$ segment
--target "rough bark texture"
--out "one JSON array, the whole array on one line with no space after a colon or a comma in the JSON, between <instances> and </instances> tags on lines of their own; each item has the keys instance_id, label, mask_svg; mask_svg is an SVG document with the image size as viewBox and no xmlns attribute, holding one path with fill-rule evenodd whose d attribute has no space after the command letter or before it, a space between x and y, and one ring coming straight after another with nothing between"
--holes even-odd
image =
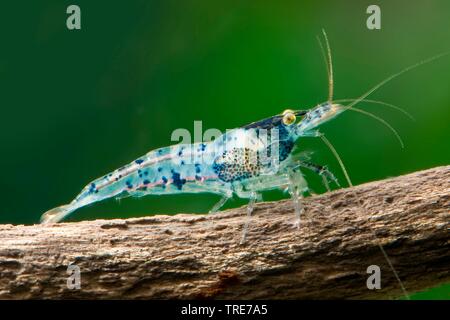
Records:
<instances>
[{"instance_id":1,"label":"rough bark texture","mask_svg":"<svg viewBox=\"0 0 450 320\"><path fill-rule=\"evenodd\" d=\"M450 165L311 197L304 200L305 209L300 229L293 228L293 209L290 201L260 203L256 207L249 229L248 239L245 245L238 244L245 219L245 207L218 213L211 216L180 214L173 216L162 215L124 220L100 220L48 225L17 226L0 225L0 299L125 298L165 299L170 298L233 298L264 299L395 298L403 294L378 245L383 245L405 286L409 292L415 292L450 280ZM381 269L381 290L369 290L366 286L368 265L378 265ZM67 289L67 266L75 263L81 270L81 289Z\"/></svg>"}]
</instances>

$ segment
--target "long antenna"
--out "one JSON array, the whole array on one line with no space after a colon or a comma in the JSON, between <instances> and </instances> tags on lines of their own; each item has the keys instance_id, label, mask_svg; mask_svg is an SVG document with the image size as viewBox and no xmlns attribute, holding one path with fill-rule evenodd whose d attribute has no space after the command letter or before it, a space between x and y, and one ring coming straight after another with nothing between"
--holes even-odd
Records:
<instances>
[{"instance_id":1,"label":"long antenna","mask_svg":"<svg viewBox=\"0 0 450 320\"><path fill-rule=\"evenodd\" d=\"M320 136L319 136L322 140L328 147L330 149L337 160L343 172L349 186L350 187L354 186L353 185L351 180L349 176L345 166L341 158L336 150L329 140L326 138L324 134L320 134Z\"/></svg>"},{"instance_id":2,"label":"long antenna","mask_svg":"<svg viewBox=\"0 0 450 320\"><path fill-rule=\"evenodd\" d=\"M324 29L322 29L322 31L325 41L327 51L329 70L329 80L328 78L329 84L329 92L328 101L331 102L333 101L334 83L333 72L333 68L331 51L327 35Z\"/></svg>"},{"instance_id":3,"label":"long antenna","mask_svg":"<svg viewBox=\"0 0 450 320\"><path fill-rule=\"evenodd\" d=\"M402 108L396 105L382 101L369 99L363 99L359 101L362 102L377 104L382 105L401 112L413 121L416 121L414 117L408 112ZM338 99L336 100L332 101L336 103L349 102L353 102L359 99Z\"/></svg>"},{"instance_id":4,"label":"long antenna","mask_svg":"<svg viewBox=\"0 0 450 320\"><path fill-rule=\"evenodd\" d=\"M404 148L404 144L402 139L396 130L386 121L382 118L369 112L358 108L352 107L347 110L349 110L361 113L366 115L378 121L383 124L393 132L400 144L402 149Z\"/></svg>"},{"instance_id":5,"label":"long antenna","mask_svg":"<svg viewBox=\"0 0 450 320\"><path fill-rule=\"evenodd\" d=\"M324 29L322 29L322 31L324 38L326 46L326 52L319 37L318 36L316 37L318 41L325 63L327 71L328 81L328 102L333 102L334 84L333 71L332 58L331 51L327 35Z\"/></svg>"},{"instance_id":6,"label":"long antenna","mask_svg":"<svg viewBox=\"0 0 450 320\"><path fill-rule=\"evenodd\" d=\"M354 187L341 158L334 147L331 143L325 136L324 134L320 134L319 136L332 152L338 161L341 168L350 187ZM409 295L400 278L396 270L390 260L389 257L381 244L376 240L377 245L380 249L384 257L393 273L403 292L406 298L410 300ZM355 199L359 199L358 198L355 192L353 192ZM374 232L373 234L374 238L378 241L378 236L377 238ZM363 204L362 201L359 201L361 207L363 208Z\"/></svg>"},{"instance_id":7,"label":"long antenna","mask_svg":"<svg viewBox=\"0 0 450 320\"><path fill-rule=\"evenodd\" d=\"M390 76L373 87L365 93L362 95L352 103L347 106L344 106L344 108L350 108L360 102L374 92L387 83L401 75L407 72L416 68L421 65L428 63L445 56L449 54L450 54L450 50L446 52L442 53L426 59L407 67L400 71Z\"/></svg>"}]
</instances>

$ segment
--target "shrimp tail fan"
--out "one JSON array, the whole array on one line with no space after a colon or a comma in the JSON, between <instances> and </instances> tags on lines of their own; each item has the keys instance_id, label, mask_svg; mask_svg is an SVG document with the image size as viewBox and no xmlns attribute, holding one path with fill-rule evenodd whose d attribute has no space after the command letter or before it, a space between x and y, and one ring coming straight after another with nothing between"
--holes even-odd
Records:
<instances>
[{"instance_id":1,"label":"shrimp tail fan","mask_svg":"<svg viewBox=\"0 0 450 320\"><path fill-rule=\"evenodd\" d=\"M75 209L70 205L64 205L57 207L50 210L46 212L41 216L40 223L43 224L55 223L59 222L72 212Z\"/></svg>"}]
</instances>

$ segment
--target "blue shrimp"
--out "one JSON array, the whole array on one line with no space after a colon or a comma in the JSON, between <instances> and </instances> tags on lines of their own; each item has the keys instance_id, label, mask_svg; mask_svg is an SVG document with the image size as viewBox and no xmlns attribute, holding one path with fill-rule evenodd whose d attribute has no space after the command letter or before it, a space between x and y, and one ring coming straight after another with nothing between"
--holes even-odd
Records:
<instances>
[{"instance_id":1,"label":"blue shrimp","mask_svg":"<svg viewBox=\"0 0 450 320\"><path fill-rule=\"evenodd\" d=\"M288 182L286 175L287 169L279 170L271 168L272 163L264 164L258 158L262 150L269 149L269 145L276 142L280 144L279 157L281 163L288 158L294 145L291 133L283 122L289 117L302 113L289 111L286 115L280 115L230 131L211 142L203 143L177 145L154 150L126 165L89 183L73 201L68 204L55 208L44 213L41 219L42 223L59 222L77 209L102 200L115 197L155 195L206 192L221 195L222 199L210 212L216 212L234 194L244 198L259 198L255 193L265 190L286 186ZM262 130L277 127L281 129L282 142L276 137L269 138L269 143L260 137ZM269 189L267 180L273 180ZM279 175L278 179L271 179L275 175Z\"/></svg>"}]
</instances>

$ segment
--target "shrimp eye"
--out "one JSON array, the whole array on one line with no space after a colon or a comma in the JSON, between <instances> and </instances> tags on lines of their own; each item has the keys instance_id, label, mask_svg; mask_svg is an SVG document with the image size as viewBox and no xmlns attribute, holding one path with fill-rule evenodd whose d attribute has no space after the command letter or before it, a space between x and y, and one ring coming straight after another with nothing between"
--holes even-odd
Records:
<instances>
[{"instance_id":1,"label":"shrimp eye","mask_svg":"<svg viewBox=\"0 0 450 320\"><path fill-rule=\"evenodd\" d=\"M283 112L283 116L282 120L285 125L290 125L294 123L295 123L296 119L295 113L291 110L288 109Z\"/></svg>"}]
</instances>

